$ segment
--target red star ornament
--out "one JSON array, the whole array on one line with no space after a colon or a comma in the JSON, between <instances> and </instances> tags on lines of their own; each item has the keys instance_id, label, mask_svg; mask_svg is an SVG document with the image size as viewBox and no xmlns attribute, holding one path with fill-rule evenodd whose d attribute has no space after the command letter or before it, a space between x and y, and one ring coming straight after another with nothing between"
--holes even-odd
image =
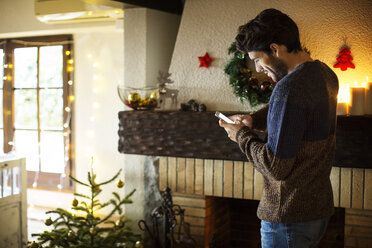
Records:
<instances>
[{"instance_id":1,"label":"red star ornament","mask_svg":"<svg viewBox=\"0 0 372 248\"><path fill-rule=\"evenodd\" d=\"M214 59L208 56L210 55L206 52L204 56L200 57L198 57L199 61L200 62L199 67L204 67L208 68L211 63Z\"/></svg>"}]
</instances>

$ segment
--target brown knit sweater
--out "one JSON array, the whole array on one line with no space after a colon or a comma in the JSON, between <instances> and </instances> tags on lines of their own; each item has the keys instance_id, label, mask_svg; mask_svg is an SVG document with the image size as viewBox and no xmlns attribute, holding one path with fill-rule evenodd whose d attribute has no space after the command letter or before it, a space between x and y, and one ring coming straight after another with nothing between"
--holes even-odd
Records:
<instances>
[{"instance_id":1,"label":"brown knit sweater","mask_svg":"<svg viewBox=\"0 0 372 248\"><path fill-rule=\"evenodd\" d=\"M256 169L263 175L264 185L261 199L257 213L260 219L270 222L280 222L284 223L309 221L331 216L334 210L333 195L329 176L332 167L335 150L335 136L338 83L337 78L330 68L319 61L305 63L299 66L291 73L278 82L271 96L267 118L267 126L268 138L267 143L261 140L247 127L241 128L237 134L236 139L241 149Z\"/></svg>"}]
</instances>

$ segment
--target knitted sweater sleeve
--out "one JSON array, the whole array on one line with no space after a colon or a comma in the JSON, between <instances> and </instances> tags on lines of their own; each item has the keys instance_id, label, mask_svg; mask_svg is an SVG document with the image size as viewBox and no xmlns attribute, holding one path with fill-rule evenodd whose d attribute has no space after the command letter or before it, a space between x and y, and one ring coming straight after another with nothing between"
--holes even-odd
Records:
<instances>
[{"instance_id":1,"label":"knitted sweater sleeve","mask_svg":"<svg viewBox=\"0 0 372 248\"><path fill-rule=\"evenodd\" d=\"M268 139L266 143L258 138L250 128L244 127L237 132L236 139L242 151L247 156L248 161L252 162L254 167L260 171L263 175L274 178L277 180L284 180L291 172L306 128L307 116L309 113L304 104L300 104L302 99L290 94L286 91L281 92L279 88L276 93L278 97L274 96L270 104L267 122Z\"/></svg>"},{"instance_id":2,"label":"knitted sweater sleeve","mask_svg":"<svg viewBox=\"0 0 372 248\"><path fill-rule=\"evenodd\" d=\"M253 129L261 131L266 131L267 127L267 122L266 124L267 119L268 109L268 105L267 103L264 107L257 111L252 114L253 121L253 125L252 129Z\"/></svg>"}]
</instances>

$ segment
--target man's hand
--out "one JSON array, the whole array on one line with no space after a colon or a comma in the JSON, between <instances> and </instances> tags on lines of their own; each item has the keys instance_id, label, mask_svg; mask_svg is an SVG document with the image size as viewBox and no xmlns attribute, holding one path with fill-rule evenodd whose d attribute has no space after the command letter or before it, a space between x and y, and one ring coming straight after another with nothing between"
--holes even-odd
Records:
<instances>
[{"instance_id":1,"label":"man's hand","mask_svg":"<svg viewBox=\"0 0 372 248\"><path fill-rule=\"evenodd\" d=\"M252 129L253 124L253 120L251 116L252 115L244 114L246 115L240 114L236 115L230 116L228 118L235 122L235 123L240 122L241 122L246 126L247 126Z\"/></svg>"},{"instance_id":2,"label":"man's hand","mask_svg":"<svg viewBox=\"0 0 372 248\"><path fill-rule=\"evenodd\" d=\"M242 127L247 126L250 128L252 128L252 117L249 115L234 115L229 117L227 117L236 123L232 124L229 124L222 120L219 121L219 125L224 128L227 133L229 138L233 141L236 142L236 135L237 133Z\"/></svg>"}]
</instances>

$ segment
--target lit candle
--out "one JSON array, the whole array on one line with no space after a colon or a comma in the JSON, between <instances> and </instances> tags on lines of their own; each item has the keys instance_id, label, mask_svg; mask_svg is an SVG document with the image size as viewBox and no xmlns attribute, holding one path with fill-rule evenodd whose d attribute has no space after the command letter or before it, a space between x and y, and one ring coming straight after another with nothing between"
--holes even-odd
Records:
<instances>
[{"instance_id":1,"label":"lit candle","mask_svg":"<svg viewBox=\"0 0 372 248\"><path fill-rule=\"evenodd\" d=\"M337 115L348 115L348 103L344 102L338 102L337 105Z\"/></svg>"},{"instance_id":2,"label":"lit candle","mask_svg":"<svg viewBox=\"0 0 372 248\"><path fill-rule=\"evenodd\" d=\"M369 82L369 79L367 75L366 91L365 94L365 114L372 115L372 82Z\"/></svg>"},{"instance_id":3,"label":"lit candle","mask_svg":"<svg viewBox=\"0 0 372 248\"><path fill-rule=\"evenodd\" d=\"M349 115L349 109L350 95L349 84L347 84L347 87L340 87L337 98L337 115Z\"/></svg>"},{"instance_id":4,"label":"lit candle","mask_svg":"<svg viewBox=\"0 0 372 248\"><path fill-rule=\"evenodd\" d=\"M357 83L355 83L355 86L350 88L351 102L349 110L350 115L364 115L365 107L365 88L363 87L359 87L358 88Z\"/></svg>"}]
</instances>

